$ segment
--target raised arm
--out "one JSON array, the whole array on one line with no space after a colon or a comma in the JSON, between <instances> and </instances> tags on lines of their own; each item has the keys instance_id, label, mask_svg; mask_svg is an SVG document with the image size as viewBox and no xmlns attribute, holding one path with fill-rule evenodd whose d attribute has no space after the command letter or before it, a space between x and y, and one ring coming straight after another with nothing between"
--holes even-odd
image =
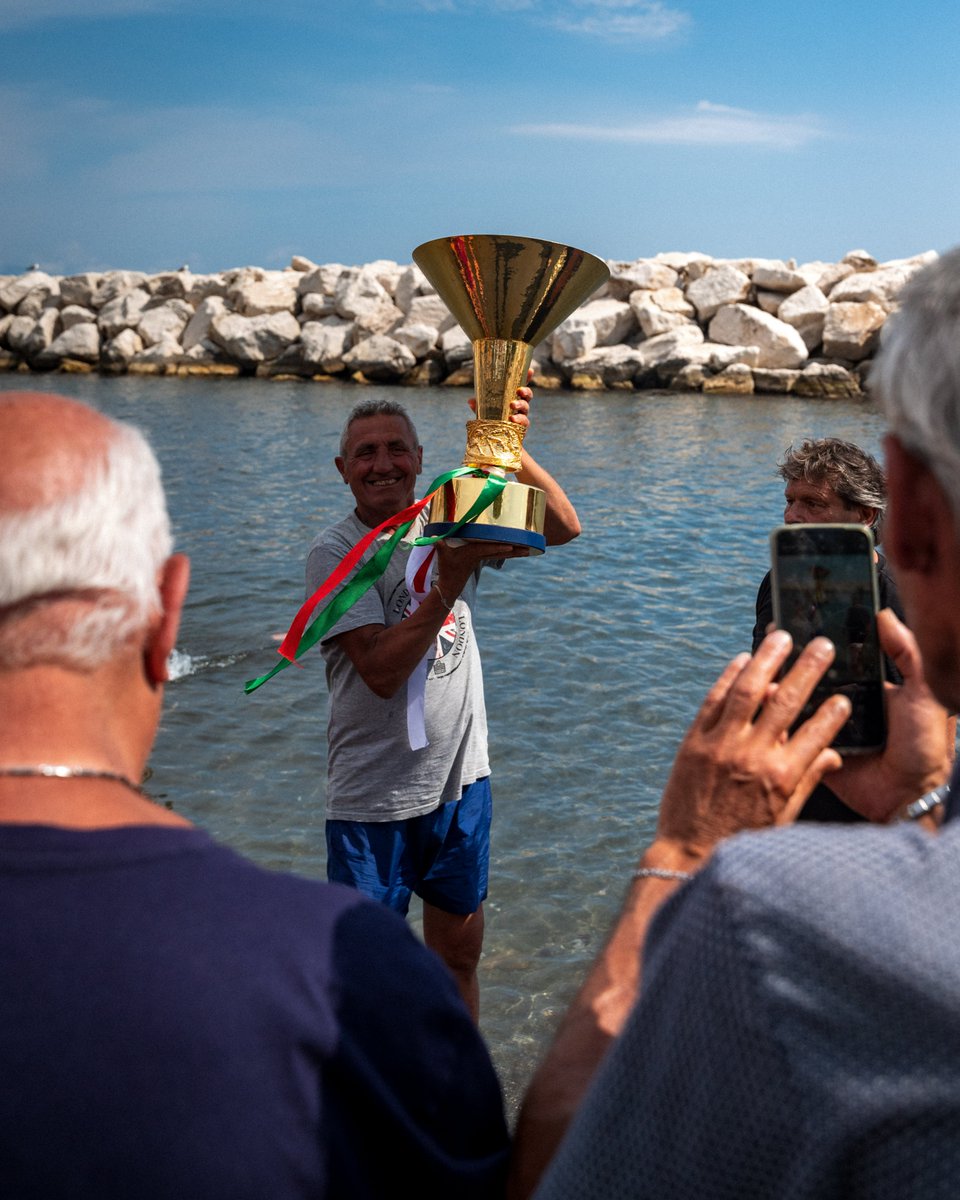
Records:
<instances>
[{"instance_id":1,"label":"raised arm","mask_svg":"<svg viewBox=\"0 0 960 1200\"><path fill-rule=\"evenodd\" d=\"M770 688L791 647L789 636L779 630L767 637L752 660L744 654L733 661L714 684L680 748L662 799L656 837L639 862L639 874L629 888L622 914L565 1016L554 1041L527 1091L518 1120L510 1192L511 1200L529 1196L552 1157L589 1086L604 1053L622 1028L639 992L642 947L653 916L682 880L702 868L720 841L737 831L793 821L810 791L825 772L840 765L837 753L827 747L850 713L849 700L834 695L790 737L787 733L806 699L833 659L833 646L822 637L811 642L776 689Z\"/></svg>"},{"instance_id":2,"label":"raised arm","mask_svg":"<svg viewBox=\"0 0 960 1200\"><path fill-rule=\"evenodd\" d=\"M547 545L563 545L580 535L581 527L575 508L564 491L550 473L537 462L525 447L521 454L521 466L514 476L518 482L542 489L546 495L544 534ZM528 429L530 425L529 410L533 392L528 386L518 389L517 398L511 402L510 420ZM475 410L475 401L470 399L470 406Z\"/></svg>"}]
</instances>

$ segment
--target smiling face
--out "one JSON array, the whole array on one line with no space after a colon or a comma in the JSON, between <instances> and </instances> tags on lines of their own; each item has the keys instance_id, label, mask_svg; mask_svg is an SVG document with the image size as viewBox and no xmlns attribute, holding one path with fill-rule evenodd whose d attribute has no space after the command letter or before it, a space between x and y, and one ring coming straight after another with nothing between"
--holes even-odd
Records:
<instances>
[{"instance_id":1,"label":"smiling face","mask_svg":"<svg viewBox=\"0 0 960 1200\"><path fill-rule=\"evenodd\" d=\"M377 415L357 419L350 425L344 455L335 459L336 467L354 495L357 514L362 522L372 528L413 502L417 477L422 470L422 448L416 444L413 432L404 418L396 415Z\"/></svg>"}]
</instances>

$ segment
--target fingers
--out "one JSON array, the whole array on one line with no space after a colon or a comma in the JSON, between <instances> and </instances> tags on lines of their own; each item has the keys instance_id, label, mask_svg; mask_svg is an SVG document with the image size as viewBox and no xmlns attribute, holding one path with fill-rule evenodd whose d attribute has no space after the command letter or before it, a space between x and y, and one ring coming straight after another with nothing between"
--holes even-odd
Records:
<instances>
[{"instance_id":1,"label":"fingers","mask_svg":"<svg viewBox=\"0 0 960 1200\"><path fill-rule=\"evenodd\" d=\"M742 653L734 658L726 667L710 689L702 704L698 714L697 722L705 732L710 730L716 723L723 711L724 704L731 688L750 660L750 654Z\"/></svg>"},{"instance_id":2,"label":"fingers","mask_svg":"<svg viewBox=\"0 0 960 1200\"><path fill-rule=\"evenodd\" d=\"M732 717L745 721L751 721L770 690L770 686L788 656L792 643L790 636L784 630L776 630L765 638L732 685L725 707Z\"/></svg>"},{"instance_id":3,"label":"fingers","mask_svg":"<svg viewBox=\"0 0 960 1200\"><path fill-rule=\"evenodd\" d=\"M877 627L879 639L882 649L894 663L905 680L922 676L922 666L919 650L914 636L891 609L887 608L880 611L877 616Z\"/></svg>"},{"instance_id":4,"label":"fingers","mask_svg":"<svg viewBox=\"0 0 960 1200\"><path fill-rule=\"evenodd\" d=\"M827 638L817 637L805 646L789 671L779 681L774 691L768 691L758 724L765 726L773 735L778 736L791 727L817 684L822 678L833 661L836 652L833 645Z\"/></svg>"}]
</instances>

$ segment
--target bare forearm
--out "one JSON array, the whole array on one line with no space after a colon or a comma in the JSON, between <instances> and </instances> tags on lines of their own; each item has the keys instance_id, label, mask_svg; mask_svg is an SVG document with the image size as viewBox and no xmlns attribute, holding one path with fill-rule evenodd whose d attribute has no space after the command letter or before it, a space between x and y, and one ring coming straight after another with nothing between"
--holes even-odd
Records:
<instances>
[{"instance_id":1,"label":"bare forearm","mask_svg":"<svg viewBox=\"0 0 960 1200\"><path fill-rule=\"evenodd\" d=\"M509 1194L510 1200L523 1200L532 1193L579 1107L610 1044L621 1031L638 995L641 973L641 953L651 921L667 897L679 886L679 880L648 877L632 881L624 907L605 947L593 965L567 1013L548 1052L534 1076L523 1103L517 1124ZM694 871L703 861L686 856L677 846L658 840L644 854L640 866L683 871Z\"/></svg>"},{"instance_id":2,"label":"bare forearm","mask_svg":"<svg viewBox=\"0 0 960 1200\"><path fill-rule=\"evenodd\" d=\"M575 508L559 484L544 468L539 465L528 451L524 450L522 454L521 467L516 473L517 482L540 488L546 495L546 507L544 534L548 545L560 545L570 541L579 535L581 527Z\"/></svg>"},{"instance_id":3,"label":"bare forearm","mask_svg":"<svg viewBox=\"0 0 960 1200\"><path fill-rule=\"evenodd\" d=\"M368 687L380 698L389 699L405 684L434 642L448 615L454 597L441 596L441 589L434 585L412 615L393 626L365 626L342 635L340 639L343 648Z\"/></svg>"}]
</instances>

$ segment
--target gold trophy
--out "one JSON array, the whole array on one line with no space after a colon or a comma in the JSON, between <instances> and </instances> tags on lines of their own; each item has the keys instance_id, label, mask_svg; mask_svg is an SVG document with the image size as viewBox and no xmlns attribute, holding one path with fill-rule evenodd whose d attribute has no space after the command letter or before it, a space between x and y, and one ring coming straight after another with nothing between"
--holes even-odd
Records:
<instances>
[{"instance_id":1,"label":"gold trophy","mask_svg":"<svg viewBox=\"0 0 960 1200\"><path fill-rule=\"evenodd\" d=\"M603 261L574 247L537 239L504 235L463 235L439 238L418 246L411 257L434 287L473 344L477 419L467 422L467 445L463 465L504 477L520 468L524 428L508 420L518 387L525 386L534 348L610 276ZM541 489L510 480L489 507L458 530L456 537L525 545L534 553L542 553L546 545L543 533L545 494ZM447 534L479 498L485 479L464 475L448 482L432 501L425 536Z\"/></svg>"}]
</instances>

